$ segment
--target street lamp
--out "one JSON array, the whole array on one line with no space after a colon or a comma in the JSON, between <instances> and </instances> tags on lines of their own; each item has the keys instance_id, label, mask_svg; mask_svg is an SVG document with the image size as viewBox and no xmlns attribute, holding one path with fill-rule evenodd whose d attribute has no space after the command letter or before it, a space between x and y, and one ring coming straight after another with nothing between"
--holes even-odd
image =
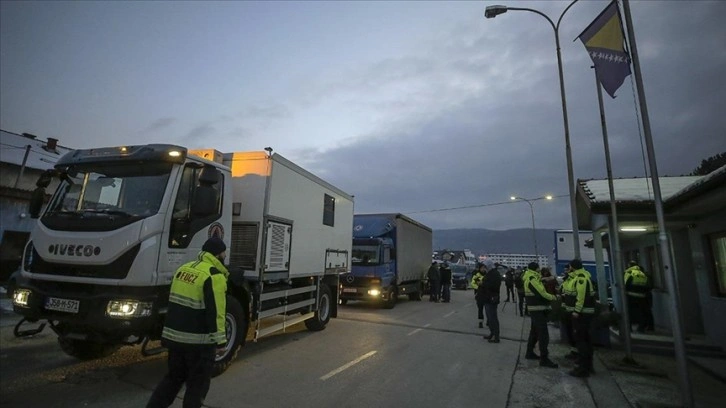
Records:
<instances>
[{"instance_id":1,"label":"street lamp","mask_svg":"<svg viewBox=\"0 0 726 408\"><path fill-rule=\"evenodd\" d=\"M535 13L545 18L554 30L555 38L562 106L564 125L566 155L571 213L574 247L574 254L576 258L580 258L579 231L577 221L575 187L569 130L569 125L567 111L561 52L559 34L559 26L562 19L565 14L578 0L574 0L565 9L560 16L556 24L546 15L537 10L528 8L509 7L502 5L496 5L485 7L485 18L493 18L508 11L527 11Z\"/></svg>"},{"instance_id":2,"label":"street lamp","mask_svg":"<svg viewBox=\"0 0 726 408\"><path fill-rule=\"evenodd\" d=\"M552 200L553 197L550 195L533 199L529 199L516 196L511 196L510 199L514 201L520 200L528 203L530 207L531 211L533 238L536 259L538 260L539 253L538 252L538 248L536 235L535 218L533 206L533 201L544 200L542 199L548 200Z\"/></svg>"}]
</instances>

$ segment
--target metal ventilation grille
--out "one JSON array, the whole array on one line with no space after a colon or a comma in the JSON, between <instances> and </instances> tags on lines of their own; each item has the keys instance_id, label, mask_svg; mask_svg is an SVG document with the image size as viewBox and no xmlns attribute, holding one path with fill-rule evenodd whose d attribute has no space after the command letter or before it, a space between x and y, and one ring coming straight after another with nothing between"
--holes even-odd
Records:
<instances>
[{"instance_id":1,"label":"metal ventilation grille","mask_svg":"<svg viewBox=\"0 0 726 408\"><path fill-rule=\"evenodd\" d=\"M232 225L231 248L229 252L229 265L232 267L240 267L244 269L253 270L257 267L255 264L256 260L258 236L259 229L257 224L238 224L236 223Z\"/></svg>"},{"instance_id":2,"label":"metal ventilation grille","mask_svg":"<svg viewBox=\"0 0 726 408\"><path fill-rule=\"evenodd\" d=\"M271 224L271 244L268 262L271 269L285 268L285 246L286 230L287 226L278 224Z\"/></svg>"}]
</instances>

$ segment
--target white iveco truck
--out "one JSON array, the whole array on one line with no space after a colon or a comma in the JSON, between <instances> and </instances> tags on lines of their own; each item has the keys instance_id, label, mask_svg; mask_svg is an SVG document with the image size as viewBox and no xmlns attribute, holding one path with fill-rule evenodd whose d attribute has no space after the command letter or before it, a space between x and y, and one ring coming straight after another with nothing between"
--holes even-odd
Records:
<instances>
[{"instance_id":1,"label":"white iveco truck","mask_svg":"<svg viewBox=\"0 0 726 408\"><path fill-rule=\"evenodd\" d=\"M249 333L253 340L303 321L313 331L324 329L330 318L337 315L338 274L350 271L353 201L352 197L277 154L263 152L221 153L213 149L192 151L176 145L156 144L77 150L64 155L52 170L40 177L38 185L41 191L54 176L62 182L41 215L42 202L30 204L39 220L24 251L21 279L13 296L14 310L30 322L47 321L65 352L80 359L93 359L108 355L123 345L141 344L144 355L162 351L149 346L148 341L159 339L165 316L171 279L177 267L195 258L204 242L213 235L226 241L230 276L228 284L226 318L227 352L216 360L215 374L222 373L235 358ZM22 321L14 331L19 336L37 333L46 323L33 330L21 330ZM36 192L36 201L45 196Z\"/></svg>"}]
</instances>

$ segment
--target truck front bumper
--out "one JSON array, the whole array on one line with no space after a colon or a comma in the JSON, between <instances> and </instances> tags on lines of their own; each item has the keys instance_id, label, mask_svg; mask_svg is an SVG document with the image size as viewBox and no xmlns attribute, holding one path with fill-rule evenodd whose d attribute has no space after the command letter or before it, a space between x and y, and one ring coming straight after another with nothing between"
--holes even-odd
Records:
<instances>
[{"instance_id":1,"label":"truck front bumper","mask_svg":"<svg viewBox=\"0 0 726 408\"><path fill-rule=\"evenodd\" d=\"M168 288L152 287L139 288L135 287L102 287L97 285L77 284L30 280L16 287L13 302L14 312L20 314L29 321L50 320L58 336L68 336L106 343L125 342L134 337L140 339L147 336L155 339L160 334L162 323L160 318L161 298L165 308L168 297Z\"/></svg>"}]
</instances>

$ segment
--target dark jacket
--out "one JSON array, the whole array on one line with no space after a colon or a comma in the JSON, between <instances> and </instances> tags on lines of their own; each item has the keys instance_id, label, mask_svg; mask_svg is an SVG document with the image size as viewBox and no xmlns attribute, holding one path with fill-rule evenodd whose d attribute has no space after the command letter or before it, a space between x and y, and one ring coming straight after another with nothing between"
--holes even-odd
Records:
<instances>
[{"instance_id":1,"label":"dark jacket","mask_svg":"<svg viewBox=\"0 0 726 408\"><path fill-rule=\"evenodd\" d=\"M514 275L512 271L507 271L505 275L505 283L507 287L513 287L514 283Z\"/></svg>"},{"instance_id":2,"label":"dark jacket","mask_svg":"<svg viewBox=\"0 0 726 408\"><path fill-rule=\"evenodd\" d=\"M452 272L450 268L442 266L440 270L440 281L442 285L450 285L452 282Z\"/></svg>"},{"instance_id":3,"label":"dark jacket","mask_svg":"<svg viewBox=\"0 0 726 408\"><path fill-rule=\"evenodd\" d=\"M500 288L502 280L500 272L495 267L486 273L485 278L477 293L477 297L486 303L498 304L500 300Z\"/></svg>"},{"instance_id":4,"label":"dark jacket","mask_svg":"<svg viewBox=\"0 0 726 408\"><path fill-rule=\"evenodd\" d=\"M430 282L440 282L440 271L438 266L434 264L432 265L431 265L427 273L427 276Z\"/></svg>"}]
</instances>

